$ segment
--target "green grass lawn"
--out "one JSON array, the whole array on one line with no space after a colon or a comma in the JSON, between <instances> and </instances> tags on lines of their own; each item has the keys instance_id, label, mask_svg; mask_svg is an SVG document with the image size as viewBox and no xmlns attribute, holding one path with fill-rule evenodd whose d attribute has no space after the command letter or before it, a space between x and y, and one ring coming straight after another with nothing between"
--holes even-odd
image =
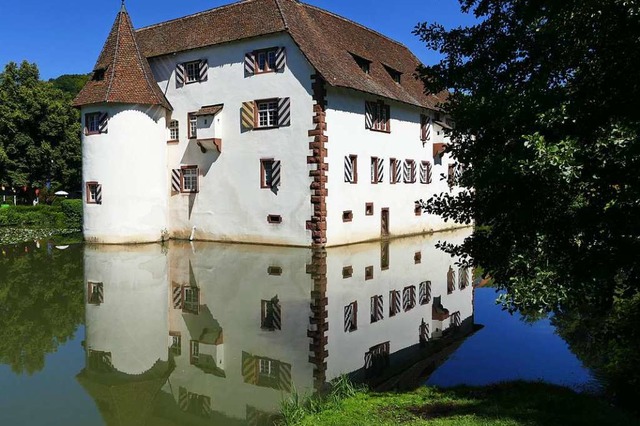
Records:
<instances>
[{"instance_id":1,"label":"green grass lawn","mask_svg":"<svg viewBox=\"0 0 640 426\"><path fill-rule=\"evenodd\" d=\"M640 425L640 420L594 397L576 393L566 388L540 383L511 382L484 387L462 387L447 389L424 387L408 393L391 393L379 394L360 391L343 400L326 403L321 409L307 414L301 420L285 422L289 424L314 426L331 425L455 425L466 426L489 425L529 425L533 426L566 425Z\"/></svg>"}]
</instances>

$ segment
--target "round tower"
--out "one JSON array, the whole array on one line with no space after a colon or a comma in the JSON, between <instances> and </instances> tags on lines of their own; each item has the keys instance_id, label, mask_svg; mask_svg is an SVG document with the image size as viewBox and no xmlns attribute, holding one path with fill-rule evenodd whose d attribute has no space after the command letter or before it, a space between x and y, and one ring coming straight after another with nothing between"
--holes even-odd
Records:
<instances>
[{"instance_id":1,"label":"round tower","mask_svg":"<svg viewBox=\"0 0 640 426\"><path fill-rule=\"evenodd\" d=\"M163 238L168 227L168 181L166 151L166 118L171 106L157 84L146 58L141 54L130 18L123 4L89 80L73 103L81 109L83 133L82 138L84 218L84 236L87 241L99 243L138 243L158 241Z\"/></svg>"}]
</instances>

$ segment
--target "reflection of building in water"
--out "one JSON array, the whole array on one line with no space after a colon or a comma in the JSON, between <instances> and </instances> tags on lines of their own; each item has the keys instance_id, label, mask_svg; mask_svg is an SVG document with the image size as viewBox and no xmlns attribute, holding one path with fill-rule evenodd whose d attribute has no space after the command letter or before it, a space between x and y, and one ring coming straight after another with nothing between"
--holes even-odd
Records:
<instances>
[{"instance_id":1,"label":"reflection of building in water","mask_svg":"<svg viewBox=\"0 0 640 426\"><path fill-rule=\"evenodd\" d=\"M128 414L125 402L138 405L136 422L143 424L139 416L147 415L147 425L164 423L195 424L216 419L228 423L267 424L283 398L295 388L300 395L320 388L326 382L346 372L357 380L398 385L398 378L409 369L414 380L473 328L471 272L455 265L454 260L434 247L434 237L421 237L382 243L362 244L324 250L202 243L172 242L164 255L159 246L86 248L85 273L87 284L87 366L79 378L104 413L120 413L119 418ZM465 236L466 231L438 236L454 243Z\"/></svg>"}]
</instances>

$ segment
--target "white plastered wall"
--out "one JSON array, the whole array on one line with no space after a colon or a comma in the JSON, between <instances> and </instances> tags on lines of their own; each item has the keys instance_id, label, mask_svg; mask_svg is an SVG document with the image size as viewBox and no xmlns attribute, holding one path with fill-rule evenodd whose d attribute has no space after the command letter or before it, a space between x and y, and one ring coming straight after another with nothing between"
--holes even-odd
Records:
<instances>
[{"instance_id":1,"label":"white plastered wall","mask_svg":"<svg viewBox=\"0 0 640 426\"><path fill-rule=\"evenodd\" d=\"M88 282L102 283L104 291L104 302L99 305L86 304L86 346L88 350L110 352L113 366L117 371L131 375L139 375L151 369L157 361L168 361L167 345L168 325L167 301L168 297L168 261L159 244L148 244L131 246L112 246L98 245L86 246L84 255L85 296Z\"/></svg>"},{"instance_id":2,"label":"white plastered wall","mask_svg":"<svg viewBox=\"0 0 640 426\"><path fill-rule=\"evenodd\" d=\"M164 108L141 105L101 104L82 108L82 123L84 128L85 114L95 112L108 112L109 118L107 133L82 136L83 178L84 222L83 227L85 239L91 243L140 243L160 240L162 230L167 228L167 209L168 195L166 189L166 147L164 142L166 129ZM102 204L87 204L86 182L97 182L102 185Z\"/></svg>"},{"instance_id":3,"label":"white plastered wall","mask_svg":"<svg viewBox=\"0 0 640 426\"><path fill-rule=\"evenodd\" d=\"M312 280L306 272L306 265L310 260L311 250L299 248L278 248L254 245L234 245L200 242L194 243L172 242L170 252L171 282L188 283L194 279L201 291L201 310L208 309L223 331L224 343L221 367L225 373L225 378L204 373L189 361L189 341L198 337L191 336L185 320L186 315L179 309L169 308L171 332L179 332L182 337L182 355L175 358L176 368L170 378L171 386L166 386L164 391L171 392L177 402L179 386L194 394L209 396L212 402L211 408L233 418L245 419L247 405L266 412L276 412L281 400L287 393L280 390L245 383L242 374L242 352L291 364L292 379L298 392L305 393L313 390L313 365L308 362L308 344L307 331ZM282 329L271 331L261 329L261 300L269 300L278 295L282 311ZM268 275L269 267L281 267L281 275ZM190 277L189 264L193 272L193 278Z\"/></svg>"},{"instance_id":4,"label":"white plastered wall","mask_svg":"<svg viewBox=\"0 0 640 426\"><path fill-rule=\"evenodd\" d=\"M388 100L383 101L390 106L391 120L391 133L386 133L365 129L365 101L379 101L377 97L347 89L329 88L328 95L327 123L329 176L327 187L327 245L332 246L376 239L381 237L381 208L388 208L390 217L389 230L391 236L426 233L460 226L450 222L446 223L437 216L423 214L417 217L414 212L415 201L421 199L426 200L438 193L450 191L446 181L441 180L441 174L447 175L447 167L451 160L447 154L442 160L442 165L433 165L433 142L446 142L445 137L433 129L431 139L424 144L420 139L420 114L427 111L420 108ZM390 158L400 159L403 164L406 159L414 160L416 165L416 182L390 184L391 173ZM355 184L344 182L344 156L357 155L357 168L358 180ZM371 184L371 157L381 158L384 162L384 182ZM433 166L433 178L430 184L420 184L420 161L430 161ZM374 203L374 215L365 216L365 205L368 201ZM350 209L354 213L351 222L343 222L342 213Z\"/></svg>"},{"instance_id":5,"label":"white plastered wall","mask_svg":"<svg viewBox=\"0 0 640 426\"><path fill-rule=\"evenodd\" d=\"M432 306L435 297L441 296L443 305L452 314L458 310L462 321L473 315L473 289L471 285L462 290L457 289L447 295L447 272L450 265L457 271L454 259L434 246L440 240L459 244L469 234L470 230L458 230L434 235L396 239L389 242L389 267L385 270L381 269L380 255L381 243L368 243L332 248L327 250L328 291L327 289L329 326L328 341L327 379L330 380L340 375L356 371L364 366L364 357L371 347L389 341L391 354L419 343L419 327L423 319L431 328ZM389 317L389 292L397 289L402 294L404 287L415 286L416 296L416 307L407 311L403 310L393 317ZM357 331L344 332L344 307L355 301L358 305ZM374 323L370 321L370 297L382 294L384 318ZM431 281L431 301L425 305L419 304L419 282ZM343 279L342 270L348 266L353 267L353 277ZM373 266L373 279L365 280L365 270L366 266ZM416 263L414 259L416 252L422 253L420 263ZM447 319L445 325L450 325Z\"/></svg>"},{"instance_id":6,"label":"white plastered wall","mask_svg":"<svg viewBox=\"0 0 640 426\"><path fill-rule=\"evenodd\" d=\"M196 239L310 246L311 240L310 231L306 231L306 222L311 216L309 167L306 160L309 153L307 132L312 126L311 74L313 70L290 37L284 33L257 38L150 59L150 63L157 81L174 108L171 118L180 122L180 136L178 144L168 144L167 170L163 189L169 200L170 230L173 237L187 238L195 225ZM243 102L288 96L291 100L291 126L272 129L240 131L240 110ZM203 106L223 103L225 108L215 116L215 136L207 132L206 137L222 138L222 154L212 149L203 154L197 144L187 137L187 114L198 110ZM287 54L287 64L284 72L259 74L248 77L244 75L244 54L255 49L285 46ZM170 194L169 172L183 165L198 165L200 170L199 194ZM207 82L190 83L176 89L175 72L176 63L207 59L209 68ZM282 161L282 183L276 195L269 189L260 189L260 161L263 157ZM281 215L282 224L267 224L267 215ZM168 130L164 142L169 139Z\"/></svg>"}]
</instances>

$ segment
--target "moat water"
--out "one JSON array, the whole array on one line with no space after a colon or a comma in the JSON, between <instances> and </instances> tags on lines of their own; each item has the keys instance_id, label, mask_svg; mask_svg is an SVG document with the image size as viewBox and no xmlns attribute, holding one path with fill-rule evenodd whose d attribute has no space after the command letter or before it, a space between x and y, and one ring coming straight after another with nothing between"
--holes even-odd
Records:
<instances>
[{"instance_id":1,"label":"moat water","mask_svg":"<svg viewBox=\"0 0 640 426\"><path fill-rule=\"evenodd\" d=\"M294 391L306 395L317 391L342 373L380 389L406 389L427 383L441 386L485 384L516 379L547 381L582 390L596 386L593 376L570 351L547 319L530 325L496 307L494 289L474 289L472 273L435 248L437 240L460 241L468 231L457 232L321 250L208 243L171 242L165 245L122 246L54 245L45 241L3 247L0 256L0 425L184 425L271 425L282 401Z\"/></svg>"}]
</instances>

